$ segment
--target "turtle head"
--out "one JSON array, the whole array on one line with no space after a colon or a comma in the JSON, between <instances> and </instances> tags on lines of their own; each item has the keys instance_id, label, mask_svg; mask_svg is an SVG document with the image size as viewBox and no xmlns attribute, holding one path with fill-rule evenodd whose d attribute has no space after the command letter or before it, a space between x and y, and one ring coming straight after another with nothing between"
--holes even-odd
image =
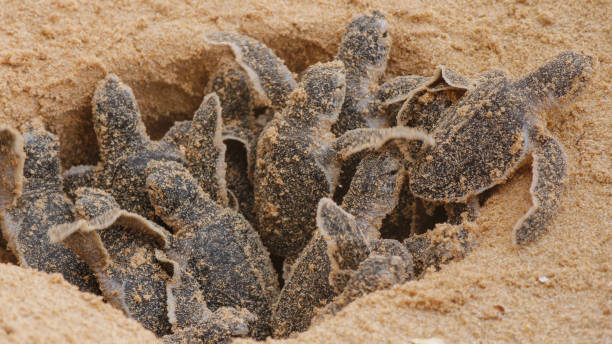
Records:
<instances>
[{"instance_id":1,"label":"turtle head","mask_svg":"<svg viewBox=\"0 0 612 344\"><path fill-rule=\"evenodd\" d=\"M589 56L584 55L571 51L567 51L562 53L551 59L535 70L515 82L513 86L520 94L524 95L526 101L532 106L538 107L550 102L557 103L564 103L573 98L580 91L590 78L593 72L593 58Z\"/></svg>"},{"instance_id":2,"label":"turtle head","mask_svg":"<svg viewBox=\"0 0 612 344\"><path fill-rule=\"evenodd\" d=\"M292 114L292 116L301 116L300 121L304 123L312 121L318 122L323 121L331 123L335 122L338 117L344 101L346 86L344 64L340 61L333 61L328 63L317 63L305 71L299 88L292 94L292 98L297 102L301 103L301 107L299 113Z\"/></svg>"},{"instance_id":3,"label":"turtle head","mask_svg":"<svg viewBox=\"0 0 612 344\"><path fill-rule=\"evenodd\" d=\"M202 192L201 188L197 185L196 181L182 164L171 161L152 161L147 164L146 173L147 174L146 183L147 191L149 198L155 209L156 215L168 223L169 219L179 215L182 209L189 208L194 204Z\"/></svg>"},{"instance_id":4,"label":"turtle head","mask_svg":"<svg viewBox=\"0 0 612 344\"><path fill-rule=\"evenodd\" d=\"M59 147L59 142L56 136L40 128L31 128L23 135L24 145L24 149L26 156L24 166L23 175L25 179L24 188L24 192L33 191L40 188L45 188L49 187L61 189L62 179L60 174Z\"/></svg>"},{"instance_id":5,"label":"turtle head","mask_svg":"<svg viewBox=\"0 0 612 344\"><path fill-rule=\"evenodd\" d=\"M392 41L388 29L389 26L384 15L380 12L376 10L369 15L360 15L354 18L349 24L344 33L338 52L337 59L342 60L345 64L347 68L355 68L363 70L376 71L381 73L385 69Z\"/></svg>"},{"instance_id":6,"label":"turtle head","mask_svg":"<svg viewBox=\"0 0 612 344\"><path fill-rule=\"evenodd\" d=\"M141 147L147 144L149 140L146 131L135 97L130 87L126 86L115 74L109 74L105 79L101 80L98 84L92 100L94 129L100 146L100 152L103 160L116 160L128 150Z\"/></svg>"}]
</instances>

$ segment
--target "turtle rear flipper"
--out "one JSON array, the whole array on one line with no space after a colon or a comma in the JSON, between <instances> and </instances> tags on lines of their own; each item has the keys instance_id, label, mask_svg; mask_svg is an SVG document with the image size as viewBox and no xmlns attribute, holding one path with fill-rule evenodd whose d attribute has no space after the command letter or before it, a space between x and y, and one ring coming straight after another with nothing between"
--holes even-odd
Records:
<instances>
[{"instance_id":1,"label":"turtle rear flipper","mask_svg":"<svg viewBox=\"0 0 612 344\"><path fill-rule=\"evenodd\" d=\"M533 241L546 231L547 226L552 219L557 210L565 179L567 168L566 157L561 146L558 141L546 133L543 129L536 126L530 133L529 143L533 146L532 152L533 160L533 179L530 189L533 205L523 217L517 223L514 228L514 236L516 244L525 244Z\"/></svg>"},{"instance_id":2,"label":"turtle rear flipper","mask_svg":"<svg viewBox=\"0 0 612 344\"><path fill-rule=\"evenodd\" d=\"M228 46L232 51L235 56L236 61L245 71L249 77L254 88L260 95L269 102L271 106L278 110L283 107L290 93L297 88L297 84L292 74L280 58L275 55L274 52L262 43L249 37L234 33L224 32L218 32L205 37L208 43L214 45L219 45Z\"/></svg>"}]
</instances>

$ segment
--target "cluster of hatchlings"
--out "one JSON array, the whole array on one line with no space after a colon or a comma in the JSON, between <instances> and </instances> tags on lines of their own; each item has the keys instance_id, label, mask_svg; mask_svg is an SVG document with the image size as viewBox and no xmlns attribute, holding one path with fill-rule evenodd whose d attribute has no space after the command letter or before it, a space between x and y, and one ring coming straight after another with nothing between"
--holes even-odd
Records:
<instances>
[{"instance_id":1,"label":"cluster of hatchlings","mask_svg":"<svg viewBox=\"0 0 612 344\"><path fill-rule=\"evenodd\" d=\"M520 244L535 240L555 214L567 165L562 148L532 114L548 103L569 100L590 76L592 59L574 52L563 53L516 81L499 71L488 72L472 81L448 68L439 67L433 77L401 76L377 85L385 69L391 43L384 16L377 11L354 18L347 27L334 61L312 65L297 79L267 46L251 38L233 33L216 33L207 37L207 43L232 52L210 80L210 90L191 121L177 122L160 142L148 138L133 93L116 75L109 75L97 85L92 103L94 128L99 144L101 162L96 166L80 166L60 173L57 137L32 124L22 134L8 127L0 128L0 145L2 234L21 265L58 273L82 290L102 294L105 300L168 342L224 342L235 336L282 337L307 328L316 316L335 313L361 295L418 277L428 268L465 254L474 243L465 227L477 214L480 193L506 180L530 156L533 165L532 208L515 226L515 241ZM448 221L425 233L426 224L441 207Z\"/></svg>"}]
</instances>

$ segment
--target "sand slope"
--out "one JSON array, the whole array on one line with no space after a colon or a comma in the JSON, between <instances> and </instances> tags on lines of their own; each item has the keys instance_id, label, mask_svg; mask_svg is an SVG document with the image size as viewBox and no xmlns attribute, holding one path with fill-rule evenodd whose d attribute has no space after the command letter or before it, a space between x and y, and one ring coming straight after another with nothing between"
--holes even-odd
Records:
<instances>
[{"instance_id":1,"label":"sand slope","mask_svg":"<svg viewBox=\"0 0 612 344\"><path fill-rule=\"evenodd\" d=\"M41 118L48 128L61 136L63 166L97 162L97 149L91 125L90 101L95 82L107 72L115 72L134 88L150 134L159 138L173 120L189 118L201 101L210 71L214 69L219 53L202 44L201 34L216 29L241 31L267 43L298 73L313 62L332 59L344 26L352 16L373 7L387 12L394 42L387 76L431 73L437 64L446 64L472 77L489 68L504 68L516 77L564 50L571 49L594 56L597 62L592 82L574 104L550 109L540 116L565 147L570 161L569 180L559 214L549 234L537 243L524 248L511 246L511 227L529 206L530 171L524 168L509 183L497 189L485 205L475 233L480 244L469 257L423 279L365 297L334 318L320 324L290 341L307 342L405 342L409 338L440 337L449 343L496 342L612 342L612 107L612 25L607 17L612 11L612 2L604 0L566 4L551 0L485 1L382 1L378 0L289 2L285 1L211 1L197 6L188 1L86 2L64 0L36 6L34 1L14 2L2 1L0 14L0 120L17 125L33 118ZM40 278L40 274L3 265L0 271L0 293L18 289L23 277ZM39 318L33 324L51 327L51 304L33 301L28 309ZM69 316L62 324L76 334L89 334L79 316ZM80 306L69 312L98 312L100 307ZM35 329L23 321L15 333L27 334ZM108 319L119 313L105 309L98 316ZM120 333L125 329L110 322L108 326ZM3 304L1 313L19 301Z\"/></svg>"}]
</instances>

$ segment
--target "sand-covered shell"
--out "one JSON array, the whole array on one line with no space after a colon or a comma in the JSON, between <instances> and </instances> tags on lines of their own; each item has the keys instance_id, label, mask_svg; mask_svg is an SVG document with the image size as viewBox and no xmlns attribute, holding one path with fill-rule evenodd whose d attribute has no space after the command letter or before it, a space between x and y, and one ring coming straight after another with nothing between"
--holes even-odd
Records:
<instances>
[{"instance_id":1,"label":"sand-covered shell","mask_svg":"<svg viewBox=\"0 0 612 344\"><path fill-rule=\"evenodd\" d=\"M8 246L17 258L20 265L38 269L50 273L60 273L69 282L77 286L81 290L99 294L97 282L92 272L84 261L78 258L67 246L52 244L46 232L55 225L74 220L74 206L63 192L59 156L59 141L56 136L40 128L30 128L23 136L23 147L25 151L25 162L21 163L18 151L21 139L4 137L4 142L12 142L7 148L13 151L14 156L4 156L8 164L2 167L8 172L18 174L8 176L3 182L7 182L8 188L3 188L3 194L7 195L6 201L3 200L3 209L2 234L6 240ZM22 175L23 177L23 189L21 195L15 199L11 206L8 200L16 194ZM23 167L23 175L16 168Z\"/></svg>"},{"instance_id":2,"label":"sand-covered shell","mask_svg":"<svg viewBox=\"0 0 612 344\"><path fill-rule=\"evenodd\" d=\"M256 232L244 217L230 208L220 206L204 193L195 180L181 164L174 162L151 162L147 169L148 176L146 183L149 197L156 209L156 213L175 233L171 244L166 250L167 256L178 263L182 269L192 275L200 285L209 308L214 311L220 307L229 306L246 308L257 316L258 320L253 335L260 336L268 331L272 303L278 293L278 281L268 253Z\"/></svg>"}]
</instances>

